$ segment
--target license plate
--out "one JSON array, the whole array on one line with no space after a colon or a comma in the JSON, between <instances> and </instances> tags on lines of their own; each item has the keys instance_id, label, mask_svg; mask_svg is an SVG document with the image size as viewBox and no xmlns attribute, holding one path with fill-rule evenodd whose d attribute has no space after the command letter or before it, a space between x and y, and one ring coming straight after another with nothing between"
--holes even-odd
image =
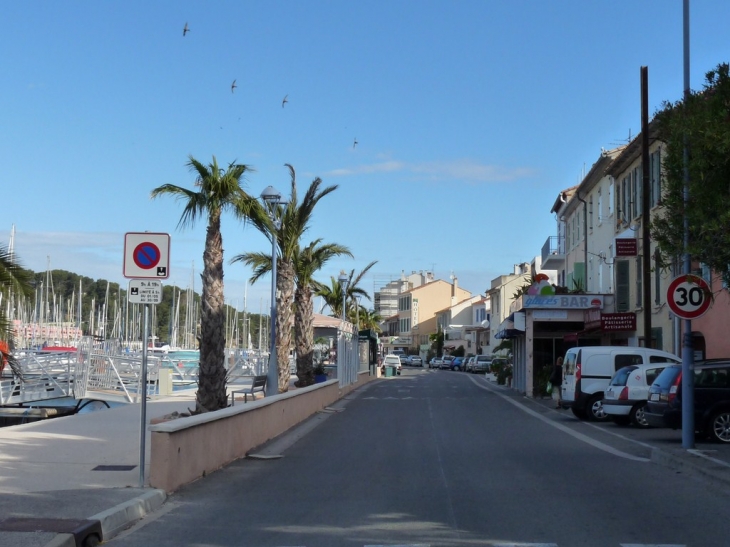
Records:
<instances>
[{"instance_id":1,"label":"license plate","mask_svg":"<svg viewBox=\"0 0 730 547\"><path fill-rule=\"evenodd\" d=\"M653 393L651 394L650 395L650 399L648 400L655 401L659 401L659 397L660 398L658 393Z\"/></svg>"}]
</instances>

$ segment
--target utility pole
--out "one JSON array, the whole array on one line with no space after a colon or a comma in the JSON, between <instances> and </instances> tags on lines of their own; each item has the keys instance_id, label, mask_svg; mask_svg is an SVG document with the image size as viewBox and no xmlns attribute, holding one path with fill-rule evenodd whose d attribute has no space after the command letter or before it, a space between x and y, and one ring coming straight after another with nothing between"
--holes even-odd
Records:
<instances>
[{"instance_id":1,"label":"utility pole","mask_svg":"<svg viewBox=\"0 0 730 547\"><path fill-rule=\"evenodd\" d=\"M642 208L642 270L644 343L645 347L652 347L651 324L651 257L650 222L650 198L651 194L650 175L648 104L648 67L642 65L641 70L641 120L642 142L642 198L641 202Z\"/></svg>"}]
</instances>

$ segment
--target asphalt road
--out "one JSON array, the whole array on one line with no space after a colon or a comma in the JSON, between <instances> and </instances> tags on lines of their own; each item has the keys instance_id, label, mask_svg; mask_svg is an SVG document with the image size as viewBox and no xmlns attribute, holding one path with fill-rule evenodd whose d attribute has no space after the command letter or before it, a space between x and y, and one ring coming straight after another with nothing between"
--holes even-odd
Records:
<instances>
[{"instance_id":1,"label":"asphalt road","mask_svg":"<svg viewBox=\"0 0 730 547\"><path fill-rule=\"evenodd\" d=\"M628 430L613 433L607 426L589 427L575 419L569 411L556 411L489 383L482 377L457 372L405 369L402 376L373 382L332 406L343 411L320 414L256 453L283 457L241 460L171 495L162 509L107 543L112 547L155 546L357 547L382 545L455 546L586 546L683 545L695 547L724 547L729 544L726 511L730 498L729 487L681 473L650 461L651 445L631 440L633 435L668 435L660 431Z\"/></svg>"}]
</instances>

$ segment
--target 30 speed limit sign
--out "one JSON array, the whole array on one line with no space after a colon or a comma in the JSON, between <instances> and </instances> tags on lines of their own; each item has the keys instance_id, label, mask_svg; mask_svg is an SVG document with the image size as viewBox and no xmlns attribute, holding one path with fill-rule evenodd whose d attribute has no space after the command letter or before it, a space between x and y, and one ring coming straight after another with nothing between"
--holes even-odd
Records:
<instances>
[{"instance_id":1,"label":"30 speed limit sign","mask_svg":"<svg viewBox=\"0 0 730 547\"><path fill-rule=\"evenodd\" d=\"M704 279L698 276L690 274L685 274L677 277L670 283L667 293L667 301L670 308L675 315L683 319L694 319L699 317L707 311L711 303L712 298L710 288Z\"/></svg>"}]
</instances>

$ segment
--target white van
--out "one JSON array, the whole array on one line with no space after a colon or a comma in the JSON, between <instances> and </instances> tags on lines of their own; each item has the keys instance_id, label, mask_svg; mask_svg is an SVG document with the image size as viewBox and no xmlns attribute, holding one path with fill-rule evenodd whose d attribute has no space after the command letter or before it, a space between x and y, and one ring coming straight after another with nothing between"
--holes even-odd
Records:
<instances>
[{"instance_id":1,"label":"white van","mask_svg":"<svg viewBox=\"0 0 730 547\"><path fill-rule=\"evenodd\" d=\"M645 347L611 346L573 347L566 352L563 364L563 380L561 388L561 398L563 407L570 407L578 418L601 421L609 419L602 406L604 391L608 386L611 378L616 371L625 366L654 363L681 363L681 359L670 353Z\"/></svg>"}]
</instances>

